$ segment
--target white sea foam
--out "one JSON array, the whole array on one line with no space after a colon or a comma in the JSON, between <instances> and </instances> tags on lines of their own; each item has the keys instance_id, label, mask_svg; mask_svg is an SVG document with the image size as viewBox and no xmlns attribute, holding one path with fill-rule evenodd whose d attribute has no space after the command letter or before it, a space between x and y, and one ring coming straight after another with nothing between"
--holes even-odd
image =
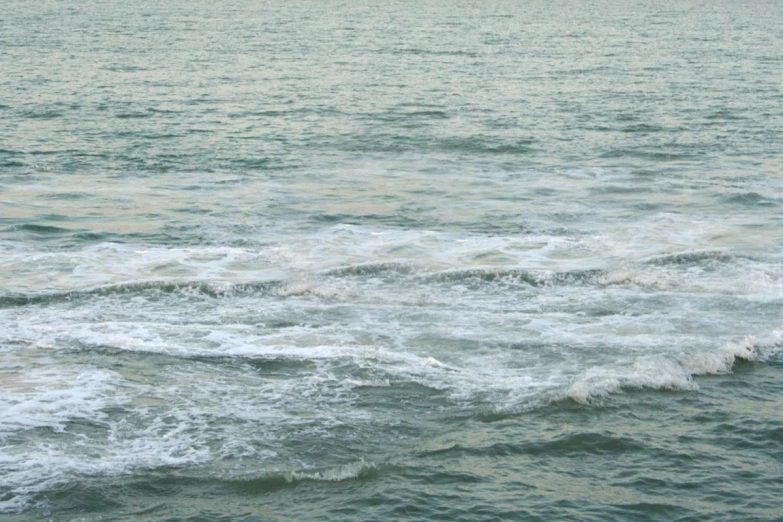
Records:
<instances>
[{"instance_id":1,"label":"white sea foam","mask_svg":"<svg viewBox=\"0 0 783 522\"><path fill-rule=\"evenodd\" d=\"M565 395L578 402L585 403L625 389L644 388L660 390L694 391L700 389L692 377L700 375L719 375L731 372L737 360L754 361L758 358L758 340L750 336L740 341L726 344L714 350L704 350L688 353L675 353L664 356L642 357L629 364L593 367L581 373L571 384Z\"/></svg>"},{"instance_id":2,"label":"white sea foam","mask_svg":"<svg viewBox=\"0 0 783 522\"><path fill-rule=\"evenodd\" d=\"M117 376L114 372L97 368L83 369L57 367L55 362L46 367L26 369L22 375L5 376L0 386L0 435L28 429L45 427L61 433L67 423L77 419L88 419L99 422L104 416L101 411L106 406L124 400L122 395L115 387Z\"/></svg>"},{"instance_id":3,"label":"white sea foam","mask_svg":"<svg viewBox=\"0 0 783 522\"><path fill-rule=\"evenodd\" d=\"M613 367L593 367L585 371L574 381L566 392L566 396L578 402L587 403L594 399L600 398L624 389L645 388L664 390L693 391L698 389L698 385L693 381L691 375L675 362L659 357L646 357L638 360L626 366Z\"/></svg>"},{"instance_id":4,"label":"white sea foam","mask_svg":"<svg viewBox=\"0 0 783 522\"><path fill-rule=\"evenodd\" d=\"M711 352L702 352L681 356L681 361L685 369L693 375L716 375L730 372L734 366L737 360L755 361L758 356L756 345L757 342L753 336L747 336L741 341L732 343L728 343L716 350Z\"/></svg>"},{"instance_id":5,"label":"white sea foam","mask_svg":"<svg viewBox=\"0 0 783 522\"><path fill-rule=\"evenodd\" d=\"M23 437L0 449L0 487L8 493L0 508L0 512L13 512L24 508L35 495L81 476L115 476L147 469L191 465L219 459L252 456L257 460L276 457L274 450L257 447L259 426L267 426L267 435L271 441L288 429L289 424L301 423L297 416L286 414L286 408L301 406L303 402L325 403L305 380L278 382L261 380L251 387L228 376L213 377L191 370L169 372L166 385L140 384L141 376L130 371L131 382L112 372L91 370L79 372L54 365L46 373L27 370L23 378L2 390L0 434L7 435L37 428L52 429L56 435L41 432L35 437ZM331 416L328 412L321 423L311 428L314 432L329 426ZM247 445L247 440L256 440L256 446Z\"/></svg>"},{"instance_id":6,"label":"white sea foam","mask_svg":"<svg viewBox=\"0 0 783 522\"><path fill-rule=\"evenodd\" d=\"M35 494L69 482L79 476L115 476L139 470L199 463L209 460L210 453L206 446L183 435L171 436L172 432L161 434L154 425L129 433L121 433L122 427L112 423L110 433L106 439L79 438L62 435L60 439L53 439L49 442L30 442L21 453L18 447L12 452L0 453L0 463L5 471L0 478L0 488L10 492L10 498L0 504L0 513L17 511L25 507Z\"/></svg>"},{"instance_id":7,"label":"white sea foam","mask_svg":"<svg viewBox=\"0 0 783 522\"><path fill-rule=\"evenodd\" d=\"M783 351L783 330L775 329L766 335L760 336L748 336L744 339L736 343L730 343L726 346L726 350L732 353L736 353L737 358L753 361L765 362L780 355Z\"/></svg>"},{"instance_id":8,"label":"white sea foam","mask_svg":"<svg viewBox=\"0 0 783 522\"><path fill-rule=\"evenodd\" d=\"M362 399L364 394L421 392L455 411L517 411L564 397L585 403L630 389L698 391L698 375L729 373L739 359L763 361L781 351L783 333L728 342L745 323L711 302L740 295L750 305L780 299L781 269L747 258L702 262L700 256L677 258L686 248L650 246L636 250L646 234L674 234L679 222L675 219L657 232L634 230L611 236L597 234L567 237L536 234L505 237L430 231L392 230L342 225L252 248L197 246L184 248L105 244L74 251L31 252L3 251L4 261L19 271L30 261L49 275L19 283L13 288L26 297L56 296L0 309L0 353L6 362L43 359L46 352L59 359L112 357L114 370L84 366L22 366L4 375L0 398L3 435L41 428L53 431L41 444L30 441L14 452L0 450L1 485L14 493L0 509L19 510L31 495L77 476L107 476L166 466L247 459L282 461L288 436L329 440L338 429L373 430L408 414L393 408L380 412ZM290 475L293 480L350 480L367 471L362 463L334 468L306 469ZM162 366L143 366L148 354ZM243 284L257 284L257 290L243 291Z\"/></svg>"},{"instance_id":9,"label":"white sea foam","mask_svg":"<svg viewBox=\"0 0 783 522\"><path fill-rule=\"evenodd\" d=\"M418 273L436 273L450 270L491 269L515 270L543 276L590 270L605 271L594 283L610 285L632 284L661 289L712 291L719 293L740 292L747 295L778 295L783 286L781 268L739 257L732 262L706 268L697 265L679 266L675 259L704 258L709 266L710 255L729 257L725 249L700 249L690 245L678 248L678 243L665 240L648 242L658 250L639 250L639 236L620 237L597 234L575 237L551 236L538 234L496 237L483 235L414 230L375 229L357 226L340 225L309 235L279 237L280 243L245 248L217 246L168 247L106 243L86 246L79 250L43 251L8 250L0 260L3 270L18 274L30 273L30 266L36 266L36 277L14 277L4 290L27 294L79 291L135 282L190 282L224 285L278 281L288 283L279 290L282 296L308 294L327 299L342 292L340 285L328 285L307 276L327 273L341 267L393 263L414 268ZM656 224L677 230L681 223L660 218Z\"/></svg>"}]
</instances>

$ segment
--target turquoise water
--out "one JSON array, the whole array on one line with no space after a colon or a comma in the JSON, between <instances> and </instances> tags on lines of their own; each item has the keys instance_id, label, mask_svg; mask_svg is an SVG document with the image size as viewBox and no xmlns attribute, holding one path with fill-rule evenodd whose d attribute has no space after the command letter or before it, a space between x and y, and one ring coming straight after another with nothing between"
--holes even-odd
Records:
<instances>
[{"instance_id":1,"label":"turquoise water","mask_svg":"<svg viewBox=\"0 0 783 522\"><path fill-rule=\"evenodd\" d=\"M451 520L783 520L783 170L783 5L778 2L384 2L163 2L146 5L44 2L6 3L0 13L0 520L33 520Z\"/></svg>"}]
</instances>

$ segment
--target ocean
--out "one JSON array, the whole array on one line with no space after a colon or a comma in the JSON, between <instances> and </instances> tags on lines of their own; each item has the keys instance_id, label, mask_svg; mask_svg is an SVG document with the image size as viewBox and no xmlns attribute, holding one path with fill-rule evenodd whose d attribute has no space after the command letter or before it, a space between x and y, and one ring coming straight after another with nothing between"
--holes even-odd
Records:
<instances>
[{"instance_id":1,"label":"ocean","mask_svg":"<svg viewBox=\"0 0 783 522\"><path fill-rule=\"evenodd\" d=\"M783 2L467 0L303 1L0 2L0 520L110 521L555 521L781 521L783 511Z\"/></svg>"}]
</instances>

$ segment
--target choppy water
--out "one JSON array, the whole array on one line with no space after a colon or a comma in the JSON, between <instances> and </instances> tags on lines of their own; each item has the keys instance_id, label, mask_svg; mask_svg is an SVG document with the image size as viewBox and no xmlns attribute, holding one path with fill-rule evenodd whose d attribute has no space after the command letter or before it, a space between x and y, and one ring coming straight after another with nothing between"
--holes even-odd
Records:
<instances>
[{"instance_id":1,"label":"choppy water","mask_svg":"<svg viewBox=\"0 0 783 522\"><path fill-rule=\"evenodd\" d=\"M7 520L780 520L783 516L783 75L783 5L779 2L331 2L164 1L153 4L4 2L0 14L0 518Z\"/></svg>"}]
</instances>

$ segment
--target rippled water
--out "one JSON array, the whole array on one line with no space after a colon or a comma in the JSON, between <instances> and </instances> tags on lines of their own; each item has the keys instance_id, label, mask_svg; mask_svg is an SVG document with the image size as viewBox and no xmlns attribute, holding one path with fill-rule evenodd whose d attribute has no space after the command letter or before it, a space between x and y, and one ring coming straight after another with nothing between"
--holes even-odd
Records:
<instances>
[{"instance_id":1,"label":"rippled water","mask_svg":"<svg viewBox=\"0 0 783 522\"><path fill-rule=\"evenodd\" d=\"M164 2L155 5L33 2L6 4L0 15L0 517L4 520L781 520L783 480L783 170L783 4L776 2L407 2Z\"/></svg>"}]
</instances>

